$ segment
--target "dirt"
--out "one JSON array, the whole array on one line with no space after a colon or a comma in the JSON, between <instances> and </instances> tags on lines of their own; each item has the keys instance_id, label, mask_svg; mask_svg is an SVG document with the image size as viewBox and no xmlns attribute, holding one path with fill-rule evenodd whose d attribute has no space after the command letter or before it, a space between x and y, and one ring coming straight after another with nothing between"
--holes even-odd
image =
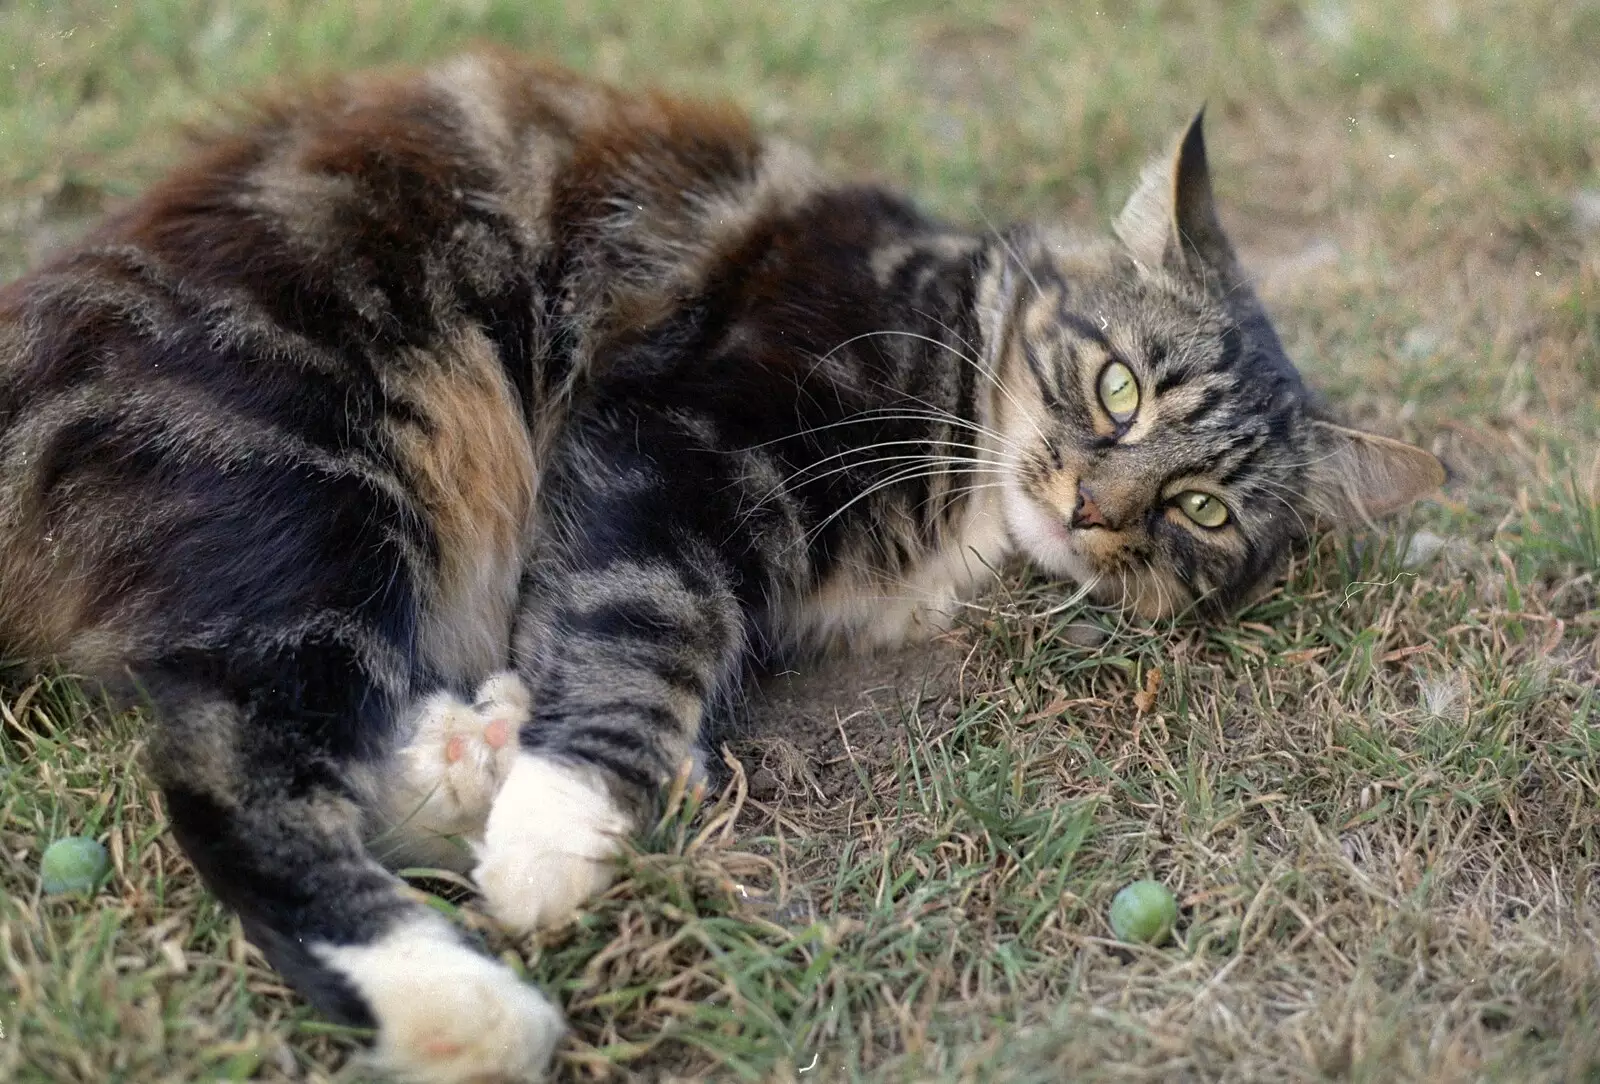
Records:
<instances>
[{"instance_id":1,"label":"dirt","mask_svg":"<svg viewBox=\"0 0 1600 1084\"><path fill-rule=\"evenodd\" d=\"M960 704L959 684L970 646L953 637L888 653L827 659L765 677L750 695L743 724L727 745L744 766L751 798L763 803L777 803L800 792L830 804L859 791L878 769L890 764L906 739L905 720L915 714L928 726L953 718Z\"/></svg>"}]
</instances>

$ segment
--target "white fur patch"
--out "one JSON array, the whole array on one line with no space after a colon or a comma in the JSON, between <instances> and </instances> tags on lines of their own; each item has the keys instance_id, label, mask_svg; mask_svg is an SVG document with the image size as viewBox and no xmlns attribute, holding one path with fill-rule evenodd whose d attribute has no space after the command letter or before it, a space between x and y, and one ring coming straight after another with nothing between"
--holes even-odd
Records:
<instances>
[{"instance_id":1,"label":"white fur patch","mask_svg":"<svg viewBox=\"0 0 1600 1084\"><path fill-rule=\"evenodd\" d=\"M445 922L430 915L397 927L375 943L361 946L321 947L316 950L325 963L345 976L362 996L378 1022L378 1040L371 1057L387 1072L402 1080L434 1084L535 1081L542 1079L555 1047L566 1030L561 1014L543 995L500 964L464 946Z\"/></svg>"},{"instance_id":2,"label":"white fur patch","mask_svg":"<svg viewBox=\"0 0 1600 1084\"><path fill-rule=\"evenodd\" d=\"M607 886L615 876L611 860L633 826L629 817L617 806L596 769L564 765L525 752L519 755L491 810L474 877L490 911L504 926L519 932L558 924L569 918L580 904Z\"/></svg>"},{"instance_id":3,"label":"white fur patch","mask_svg":"<svg viewBox=\"0 0 1600 1084\"><path fill-rule=\"evenodd\" d=\"M374 845L384 858L466 869L471 857L464 841L480 840L494 799L518 756L518 733L530 715L530 697L524 683L512 672L491 675L479 688L470 706L449 692L438 692L422 700L412 711L413 729L410 739L396 753L392 768L386 775L380 807L385 829Z\"/></svg>"}]
</instances>

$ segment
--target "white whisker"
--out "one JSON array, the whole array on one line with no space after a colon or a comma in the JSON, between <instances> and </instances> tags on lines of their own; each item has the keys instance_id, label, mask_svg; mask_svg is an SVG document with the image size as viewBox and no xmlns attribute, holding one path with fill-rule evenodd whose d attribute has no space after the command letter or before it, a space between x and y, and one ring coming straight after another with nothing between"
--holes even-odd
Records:
<instances>
[{"instance_id":1,"label":"white whisker","mask_svg":"<svg viewBox=\"0 0 1600 1084\"><path fill-rule=\"evenodd\" d=\"M1032 271L1031 267L1024 261L1011 243L979 207L975 209L989 232L1001 246L1005 253L1028 280L1037 292L1041 295L1045 292Z\"/></svg>"},{"instance_id":2,"label":"white whisker","mask_svg":"<svg viewBox=\"0 0 1600 1084\"><path fill-rule=\"evenodd\" d=\"M819 359L819 363L828 360L838 351L858 341L881 336L900 336L927 343L942 348L972 368L1010 401L1025 418L1027 413L1021 403L996 375L979 361L948 343L922 333L900 329L883 329L875 331L861 333L846 340L831 349ZM1042 432L1038 435L1044 439Z\"/></svg>"},{"instance_id":3,"label":"white whisker","mask_svg":"<svg viewBox=\"0 0 1600 1084\"><path fill-rule=\"evenodd\" d=\"M930 470L924 469L924 464L919 463L906 468L890 477L878 481L853 497L831 513L815 526L802 538L801 543L807 545L833 522L856 504L882 490L901 483L924 477L930 477L945 473L943 469Z\"/></svg>"},{"instance_id":4,"label":"white whisker","mask_svg":"<svg viewBox=\"0 0 1600 1084\"><path fill-rule=\"evenodd\" d=\"M936 457L908 455L881 457L859 464L849 464L832 468L808 478L806 482L816 482L828 477L880 464L900 463L894 470L904 470L916 464L933 468L925 476L989 474L1007 478L1011 473L1007 468L999 466L972 466L968 460ZM763 502L778 490L774 489L762 498ZM876 479L873 483L875 487L885 479Z\"/></svg>"},{"instance_id":5,"label":"white whisker","mask_svg":"<svg viewBox=\"0 0 1600 1084\"><path fill-rule=\"evenodd\" d=\"M1080 605L1089 598L1102 577L1096 575L1080 586L1061 603L1043 610L1031 612L1011 611L1004 611L975 602L959 602L964 606L982 611L987 615L1009 620L1040 620L1059 615Z\"/></svg>"},{"instance_id":6,"label":"white whisker","mask_svg":"<svg viewBox=\"0 0 1600 1084\"><path fill-rule=\"evenodd\" d=\"M816 460L786 476L782 484L787 485L810 474L825 464L883 448L900 447L919 447L935 443L947 448L967 449L986 457L988 450L979 446L953 442L934 442L923 440L898 440L879 442L845 450ZM976 467L1004 468L1004 461L931 452L916 456L904 455L877 458L848 463L827 471L819 477L854 469L865 469L877 463L914 458L922 458L961 466L970 464Z\"/></svg>"}]
</instances>

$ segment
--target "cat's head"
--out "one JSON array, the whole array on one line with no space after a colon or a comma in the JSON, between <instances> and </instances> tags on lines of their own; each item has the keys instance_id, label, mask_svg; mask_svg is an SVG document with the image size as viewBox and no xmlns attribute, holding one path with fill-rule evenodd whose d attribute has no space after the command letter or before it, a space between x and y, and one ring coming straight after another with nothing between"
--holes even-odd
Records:
<instances>
[{"instance_id":1,"label":"cat's head","mask_svg":"<svg viewBox=\"0 0 1600 1084\"><path fill-rule=\"evenodd\" d=\"M992 348L1001 379L994 407L1008 465L1003 486L1008 527L1025 554L1040 566L1089 585L1098 600L1126 605L1149 618L1171 615L1195 605L1232 609L1274 582L1293 541L1319 525L1357 522L1397 510L1441 486L1446 473L1434 455L1401 442L1341 427L1321 416L1239 266L1215 212L1199 115L1165 156L1151 163L1115 224L1116 242L1089 245L1043 229L1019 230L1004 241L1004 271L991 277Z\"/></svg>"}]
</instances>

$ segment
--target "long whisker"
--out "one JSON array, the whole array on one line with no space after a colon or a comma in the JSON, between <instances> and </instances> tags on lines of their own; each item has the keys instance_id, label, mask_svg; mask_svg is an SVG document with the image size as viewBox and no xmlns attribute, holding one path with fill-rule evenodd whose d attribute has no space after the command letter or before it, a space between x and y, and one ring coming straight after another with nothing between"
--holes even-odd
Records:
<instances>
[{"instance_id":1,"label":"long whisker","mask_svg":"<svg viewBox=\"0 0 1600 1084\"><path fill-rule=\"evenodd\" d=\"M1263 488L1265 496L1283 505L1294 517L1300 532L1303 536L1310 534L1310 529L1298 507L1287 498L1279 493L1284 493L1297 496L1296 491L1285 485L1271 479L1256 479L1255 483Z\"/></svg>"},{"instance_id":2,"label":"long whisker","mask_svg":"<svg viewBox=\"0 0 1600 1084\"><path fill-rule=\"evenodd\" d=\"M847 418L803 429L778 437L728 450L731 453L757 450L806 436L846 426L898 421L933 421L968 430L977 435L985 436L1003 445L1014 446L1014 442L982 424L936 408L915 397L910 397L915 402L923 404L927 409L920 410L902 405L867 410Z\"/></svg>"},{"instance_id":3,"label":"long whisker","mask_svg":"<svg viewBox=\"0 0 1600 1084\"><path fill-rule=\"evenodd\" d=\"M929 497L924 503L925 504L937 497L953 497L974 492L990 489L1004 492L1005 487L1002 481L989 481L985 482L978 482L962 486L956 486Z\"/></svg>"},{"instance_id":4,"label":"long whisker","mask_svg":"<svg viewBox=\"0 0 1600 1084\"><path fill-rule=\"evenodd\" d=\"M1102 577L1096 574L1080 586L1061 603L1043 610L1027 613L1015 610L1006 611L991 607L984 607L981 603L958 601L960 605L983 611L987 614L1007 620L1037 620L1056 616L1080 605L1091 596Z\"/></svg>"},{"instance_id":5,"label":"long whisker","mask_svg":"<svg viewBox=\"0 0 1600 1084\"><path fill-rule=\"evenodd\" d=\"M1045 292L1032 271L1031 267L1024 261L1011 243L986 215L980 206L974 208L984 223L985 227L1000 245L1006 254L1032 285L1037 293L1041 295Z\"/></svg>"},{"instance_id":6,"label":"long whisker","mask_svg":"<svg viewBox=\"0 0 1600 1084\"><path fill-rule=\"evenodd\" d=\"M1027 449L1016 441L988 427L984 427L984 431L993 439L1007 449L1019 455L1025 454ZM937 406L920 397L902 392L913 401L935 411L941 411ZM1036 423L1031 420L1027 419L1041 442L1045 442L1046 438ZM957 417L941 410L947 416L952 418Z\"/></svg>"},{"instance_id":7,"label":"long whisker","mask_svg":"<svg viewBox=\"0 0 1600 1084\"><path fill-rule=\"evenodd\" d=\"M826 362L841 350L859 341L883 336L901 336L928 343L950 352L960 357L967 357L960 350L950 344L919 332L893 328L861 332L840 342L818 358L818 362Z\"/></svg>"},{"instance_id":8,"label":"long whisker","mask_svg":"<svg viewBox=\"0 0 1600 1084\"><path fill-rule=\"evenodd\" d=\"M1147 560L1146 567L1148 571L1145 578L1154 586L1157 597L1157 608L1159 613L1168 614L1168 608L1167 591L1161 577L1155 574ZM1175 606L1176 598L1174 597L1174 608L1171 612L1175 614L1176 610Z\"/></svg>"},{"instance_id":9,"label":"long whisker","mask_svg":"<svg viewBox=\"0 0 1600 1084\"><path fill-rule=\"evenodd\" d=\"M993 364L981 364L976 360L981 351L936 315L922 310L916 310L925 318L931 320L964 345L970 353L958 355L992 383L995 388L1005 395L1018 410L1019 414L1027 420L1041 440L1046 439L1036 423L1027 417L1027 413L1010 390L1000 378ZM996 356L992 361L997 362L999 357Z\"/></svg>"},{"instance_id":10,"label":"long whisker","mask_svg":"<svg viewBox=\"0 0 1600 1084\"><path fill-rule=\"evenodd\" d=\"M999 465L972 465L972 461L958 458L916 455L878 457L862 463L837 466L811 476L806 482L817 482L829 477L881 464L900 463L896 470L908 469L913 466L926 466L934 469L930 474L957 475L973 475L988 474L1004 478L1010 477L1012 472L1006 467ZM789 479L762 496L763 502L791 483Z\"/></svg>"},{"instance_id":11,"label":"long whisker","mask_svg":"<svg viewBox=\"0 0 1600 1084\"><path fill-rule=\"evenodd\" d=\"M1004 482L988 481L953 487L931 494L916 506L915 511L920 513L936 500L943 500L945 504L942 512L958 501L966 501L975 493L986 490L1005 491Z\"/></svg>"},{"instance_id":12,"label":"long whisker","mask_svg":"<svg viewBox=\"0 0 1600 1084\"><path fill-rule=\"evenodd\" d=\"M1045 291L1029 264L1025 262L1007 238L979 208L978 212L989 232L1001 246L1006 255L1022 273L1033 288L1036 294L1042 297ZM1021 416L1027 420L1041 441L1048 444L1048 439L1038 426L1020 406L1008 390L1007 395L1018 408Z\"/></svg>"},{"instance_id":13,"label":"long whisker","mask_svg":"<svg viewBox=\"0 0 1600 1084\"><path fill-rule=\"evenodd\" d=\"M853 497L831 513L815 526L800 541L807 545L835 520L859 502L886 488L923 477L931 477L946 473L945 468L925 469L925 464L919 463L903 469L890 477L880 480Z\"/></svg>"},{"instance_id":14,"label":"long whisker","mask_svg":"<svg viewBox=\"0 0 1600 1084\"><path fill-rule=\"evenodd\" d=\"M787 484L803 477L825 464L880 449L898 447L923 447L931 443L936 443L943 448L964 449L978 453L972 457L934 452L923 453L927 458L958 464L972 464L976 466L1005 467L1004 461L987 458L989 450L980 446L956 442L932 442L925 440L895 440L877 442L856 448L851 448L816 460L796 470L786 477L783 484ZM865 468L886 459L875 459L846 464L843 469ZM903 459L909 456L896 456L887 459Z\"/></svg>"},{"instance_id":15,"label":"long whisker","mask_svg":"<svg viewBox=\"0 0 1600 1084\"><path fill-rule=\"evenodd\" d=\"M1025 418L1026 413L1021 403L1007 387L985 366L977 359L949 344L933 337L917 332L900 329L883 329L875 331L864 332L847 339L824 354L821 360L825 361L839 350L853 343L864 339L882 336L901 336L934 345L949 352L957 358L972 367L981 376L1007 397Z\"/></svg>"},{"instance_id":16,"label":"long whisker","mask_svg":"<svg viewBox=\"0 0 1600 1084\"><path fill-rule=\"evenodd\" d=\"M979 346L973 343L933 312L918 308L913 311L924 318L930 320L955 339L973 358L981 355L982 351Z\"/></svg>"},{"instance_id":17,"label":"long whisker","mask_svg":"<svg viewBox=\"0 0 1600 1084\"><path fill-rule=\"evenodd\" d=\"M951 353L990 383L1015 406L1020 416L1026 419L1042 442L1047 439L1020 402L991 369L975 357L941 340L916 332L899 329L882 329L856 335L839 344L818 359L818 364L822 364L841 349L859 340L879 336L902 336L934 345ZM913 396L912 398L931 407L926 401Z\"/></svg>"}]
</instances>

